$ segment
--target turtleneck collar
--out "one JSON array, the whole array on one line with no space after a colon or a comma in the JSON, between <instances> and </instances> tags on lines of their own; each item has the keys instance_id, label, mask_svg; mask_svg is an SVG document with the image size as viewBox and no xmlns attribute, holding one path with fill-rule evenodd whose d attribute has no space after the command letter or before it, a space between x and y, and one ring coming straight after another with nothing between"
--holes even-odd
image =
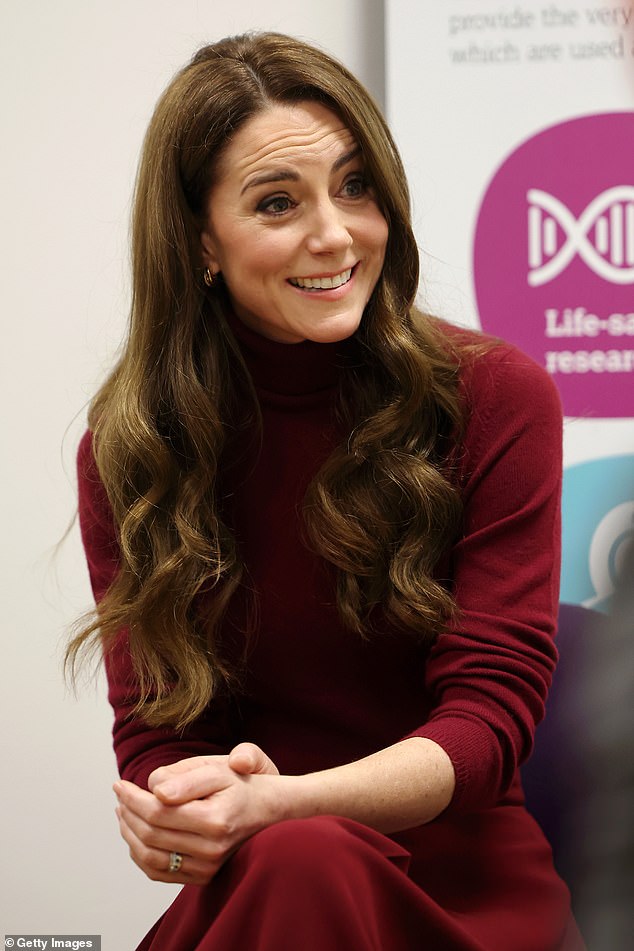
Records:
<instances>
[{"instance_id":1,"label":"turtleneck collar","mask_svg":"<svg viewBox=\"0 0 634 951\"><path fill-rule=\"evenodd\" d=\"M228 318L229 325L240 348L257 390L262 396L266 394L293 397L317 397L328 394L338 382L340 372L345 363L346 341L339 343L316 343L307 340L300 343L290 344L273 341L255 332L232 314Z\"/></svg>"}]
</instances>

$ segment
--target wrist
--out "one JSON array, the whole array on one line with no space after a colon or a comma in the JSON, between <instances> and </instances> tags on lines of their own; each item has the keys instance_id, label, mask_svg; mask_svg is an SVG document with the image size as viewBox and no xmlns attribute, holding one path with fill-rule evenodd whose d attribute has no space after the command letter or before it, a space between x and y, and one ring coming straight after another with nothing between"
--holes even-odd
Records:
<instances>
[{"instance_id":1,"label":"wrist","mask_svg":"<svg viewBox=\"0 0 634 951\"><path fill-rule=\"evenodd\" d=\"M250 778L249 782L257 785L261 804L259 812L262 820L259 824L261 828L289 819L307 817L310 813L303 810L302 806L301 783L297 782L304 777L281 775L255 775Z\"/></svg>"},{"instance_id":2,"label":"wrist","mask_svg":"<svg viewBox=\"0 0 634 951\"><path fill-rule=\"evenodd\" d=\"M280 795L278 801L278 806L280 813L279 820L308 818L325 813L329 810L323 808L323 774L312 773L300 775L282 775L278 777L279 781Z\"/></svg>"}]
</instances>

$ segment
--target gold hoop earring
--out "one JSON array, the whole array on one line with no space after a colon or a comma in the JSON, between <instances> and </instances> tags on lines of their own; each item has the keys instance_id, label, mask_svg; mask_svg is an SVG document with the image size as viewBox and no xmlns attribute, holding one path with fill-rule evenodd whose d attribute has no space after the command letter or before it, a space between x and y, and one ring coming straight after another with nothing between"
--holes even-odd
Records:
<instances>
[{"instance_id":1,"label":"gold hoop earring","mask_svg":"<svg viewBox=\"0 0 634 951\"><path fill-rule=\"evenodd\" d=\"M203 276L205 284L210 288L214 286L216 282L216 275L211 271L209 267L207 267L204 272Z\"/></svg>"}]
</instances>

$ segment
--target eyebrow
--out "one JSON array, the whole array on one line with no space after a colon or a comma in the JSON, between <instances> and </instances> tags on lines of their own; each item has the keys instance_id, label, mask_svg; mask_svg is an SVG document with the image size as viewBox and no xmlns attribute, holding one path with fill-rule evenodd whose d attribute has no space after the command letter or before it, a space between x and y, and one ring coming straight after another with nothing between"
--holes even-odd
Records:
<instances>
[{"instance_id":1,"label":"eyebrow","mask_svg":"<svg viewBox=\"0 0 634 951\"><path fill-rule=\"evenodd\" d=\"M274 171L268 172L257 175L243 186L240 195L249 189L260 185L284 181L298 181L300 177L298 173L291 169L286 169L282 168ZM331 172L334 173L340 170L344 167L361 153L361 149L359 145L355 145L352 149L340 156L333 164Z\"/></svg>"}]
</instances>

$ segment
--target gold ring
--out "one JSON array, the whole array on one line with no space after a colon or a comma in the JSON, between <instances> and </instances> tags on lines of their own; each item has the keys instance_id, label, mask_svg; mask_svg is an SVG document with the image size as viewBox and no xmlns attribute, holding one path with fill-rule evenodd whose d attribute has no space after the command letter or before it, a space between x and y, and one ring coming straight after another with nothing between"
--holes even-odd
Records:
<instances>
[{"instance_id":1,"label":"gold ring","mask_svg":"<svg viewBox=\"0 0 634 951\"><path fill-rule=\"evenodd\" d=\"M183 857L180 853L173 851L169 853L169 872L172 873L179 871L182 865Z\"/></svg>"}]
</instances>

